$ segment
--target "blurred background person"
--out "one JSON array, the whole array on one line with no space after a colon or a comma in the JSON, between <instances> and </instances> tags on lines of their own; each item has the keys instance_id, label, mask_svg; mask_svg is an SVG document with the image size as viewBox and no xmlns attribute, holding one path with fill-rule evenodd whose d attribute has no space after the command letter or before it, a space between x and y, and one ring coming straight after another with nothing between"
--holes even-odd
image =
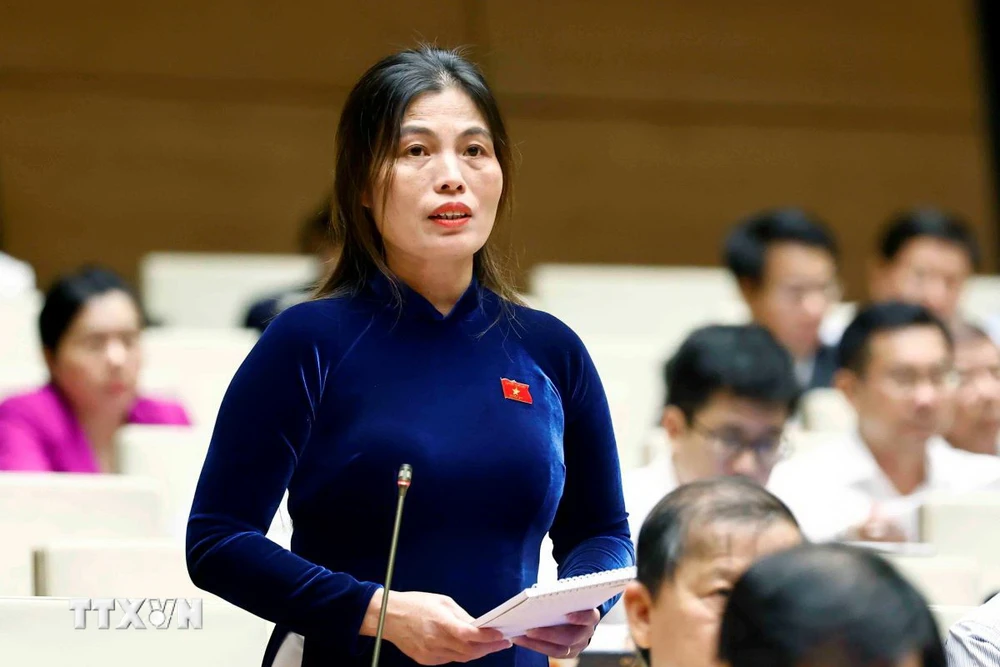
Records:
<instances>
[{"instance_id":1,"label":"blurred background person","mask_svg":"<svg viewBox=\"0 0 1000 667\"><path fill-rule=\"evenodd\" d=\"M933 208L919 208L897 215L887 223L881 233L878 245L878 255L871 270L870 293L874 301L898 300L923 305L950 327L958 325L961 317L960 308L963 289L980 262L980 250L974 235L965 222L956 216Z\"/></svg>"},{"instance_id":2,"label":"blurred background person","mask_svg":"<svg viewBox=\"0 0 1000 667\"><path fill-rule=\"evenodd\" d=\"M946 667L945 656L934 617L922 595L887 562L876 554L841 545L803 545L761 558L746 571L732 589L720 627L718 653L725 667Z\"/></svg>"},{"instance_id":3,"label":"blurred background person","mask_svg":"<svg viewBox=\"0 0 1000 667\"><path fill-rule=\"evenodd\" d=\"M308 299L339 257L342 246L342 237L337 227L332 224L330 204L328 200L319 210L305 220L300 231L300 250L302 254L316 256L318 272L315 280L303 285L293 286L255 301L249 308L245 317L244 327L255 329L262 333L275 316L290 306Z\"/></svg>"},{"instance_id":4,"label":"blurred background person","mask_svg":"<svg viewBox=\"0 0 1000 667\"><path fill-rule=\"evenodd\" d=\"M781 455L785 423L794 411L800 391L789 354L766 329L757 325L713 325L696 330L684 342L664 370L667 401L660 421L669 441L647 466L627 472L623 482L632 535L634 540L647 514L668 493L681 484L719 475L740 475L766 485L772 469Z\"/></svg>"},{"instance_id":5,"label":"blurred background person","mask_svg":"<svg viewBox=\"0 0 1000 667\"><path fill-rule=\"evenodd\" d=\"M945 434L946 440L954 447L974 453L995 455L999 453L998 440L1000 433L1000 351L995 343L985 331L971 323L963 323L954 328L955 361L958 383L953 404L953 413L950 425Z\"/></svg>"},{"instance_id":6,"label":"blurred background person","mask_svg":"<svg viewBox=\"0 0 1000 667\"><path fill-rule=\"evenodd\" d=\"M834 349L820 342L820 327L830 307L840 301L841 290L838 278L838 250L834 237L825 224L801 209L783 208L759 213L738 224L729 234L724 247L725 263L738 283L741 294L750 311L753 321L769 329L795 359L795 373L801 386L806 389L831 386L836 361Z\"/></svg>"},{"instance_id":7,"label":"blurred background person","mask_svg":"<svg viewBox=\"0 0 1000 667\"><path fill-rule=\"evenodd\" d=\"M144 319L133 290L113 272L99 268L85 268L57 280L47 292L39 320L39 331L51 382L37 390L9 398L0 404L0 470L71 472L114 472L114 444L116 432L125 424L157 424L190 425L190 420L182 405L141 396L138 391L138 379L142 362L140 340Z\"/></svg>"},{"instance_id":8,"label":"blurred background person","mask_svg":"<svg viewBox=\"0 0 1000 667\"><path fill-rule=\"evenodd\" d=\"M962 492L1000 488L1000 459L972 454L953 448L940 437L946 422L957 380L953 365L952 339L947 327L924 306L887 301L864 308L846 328L838 350L839 368L836 384L857 411L857 430L777 465L769 487L792 508L808 536L816 541L835 538L878 541L912 541L918 539L917 511L928 494L935 492Z\"/></svg>"},{"instance_id":9,"label":"blurred background person","mask_svg":"<svg viewBox=\"0 0 1000 667\"><path fill-rule=\"evenodd\" d=\"M637 579L626 588L623 600L633 641L649 667L707 667L715 665L719 622L733 586L741 574L759 557L800 544L803 538L793 515L781 501L751 480L732 477L719 477L678 487L656 506L644 523L638 538L637 561Z\"/></svg>"}]
</instances>

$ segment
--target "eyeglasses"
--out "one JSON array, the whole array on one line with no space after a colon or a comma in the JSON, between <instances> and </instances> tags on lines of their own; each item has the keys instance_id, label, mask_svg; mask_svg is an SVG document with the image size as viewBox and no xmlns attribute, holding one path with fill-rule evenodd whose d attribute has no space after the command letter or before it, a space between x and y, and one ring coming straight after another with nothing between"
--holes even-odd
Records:
<instances>
[{"instance_id":1,"label":"eyeglasses","mask_svg":"<svg viewBox=\"0 0 1000 667\"><path fill-rule=\"evenodd\" d=\"M802 284L798 285L794 284L776 285L775 290L781 300L794 304L800 304L804 302L812 295L819 293L827 303L835 303L841 300L843 293L842 287L836 282L831 282L825 284L815 285Z\"/></svg>"},{"instance_id":2,"label":"eyeglasses","mask_svg":"<svg viewBox=\"0 0 1000 667\"><path fill-rule=\"evenodd\" d=\"M691 425L693 430L715 446L720 456L727 462L735 460L745 451L749 450L753 453L759 465L766 467L773 466L788 453L787 440L784 432L773 435L749 442L744 439L737 433L730 429L711 430L696 420Z\"/></svg>"},{"instance_id":3,"label":"eyeglasses","mask_svg":"<svg viewBox=\"0 0 1000 667\"><path fill-rule=\"evenodd\" d=\"M928 373L924 373L908 368L889 370L885 375L891 386L900 393L912 394L922 384L926 382L935 390L943 391L952 390L958 387L961 379L959 373L952 369L942 369L934 370Z\"/></svg>"}]
</instances>

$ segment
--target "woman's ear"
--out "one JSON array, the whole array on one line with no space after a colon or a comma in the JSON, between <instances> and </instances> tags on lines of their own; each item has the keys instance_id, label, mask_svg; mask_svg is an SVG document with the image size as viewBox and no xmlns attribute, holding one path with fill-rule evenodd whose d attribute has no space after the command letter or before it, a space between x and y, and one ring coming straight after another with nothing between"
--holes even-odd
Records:
<instances>
[{"instance_id":1,"label":"woman's ear","mask_svg":"<svg viewBox=\"0 0 1000 667\"><path fill-rule=\"evenodd\" d=\"M50 350L44 347L43 352L43 358L49 372L49 375L52 376L55 362L55 354Z\"/></svg>"},{"instance_id":2,"label":"woman's ear","mask_svg":"<svg viewBox=\"0 0 1000 667\"><path fill-rule=\"evenodd\" d=\"M649 592L643 584L637 581L631 581L623 593L623 602L628 620L629 629L633 640L638 648L649 649L651 645L651 615L653 607L653 601Z\"/></svg>"}]
</instances>

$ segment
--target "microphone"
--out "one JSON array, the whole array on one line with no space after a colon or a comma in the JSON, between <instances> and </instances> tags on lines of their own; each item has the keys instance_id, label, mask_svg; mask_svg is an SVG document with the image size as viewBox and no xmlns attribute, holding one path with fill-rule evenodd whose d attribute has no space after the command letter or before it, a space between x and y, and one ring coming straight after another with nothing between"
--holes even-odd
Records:
<instances>
[{"instance_id":1,"label":"microphone","mask_svg":"<svg viewBox=\"0 0 1000 667\"><path fill-rule=\"evenodd\" d=\"M387 570L383 592L372 661L372 667L377 667L379 659L387 607L398 544L398 539L400 530L404 500L412 481L412 467L408 464L403 464L398 471L397 478L398 499L391 543Z\"/></svg>"}]
</instances>

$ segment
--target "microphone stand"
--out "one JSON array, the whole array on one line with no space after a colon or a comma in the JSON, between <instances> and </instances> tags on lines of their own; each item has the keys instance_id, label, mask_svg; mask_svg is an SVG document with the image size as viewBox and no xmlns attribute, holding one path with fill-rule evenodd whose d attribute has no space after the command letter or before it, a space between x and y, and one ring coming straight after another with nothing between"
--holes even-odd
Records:
<instances>
[{"instance_id":1,"label":"microphone stand","mask_svg":"<svg viewBox=\"0 0 1000 667\"><path fill-rule=\"evenodd\" d=\"M408 464L403 464L398 471L397 480L398 496L397 505L386 576L383 592L371 667L378 667L382 639L389 595L394 568L404 502L406 494L412 481L412 467Z\"/></svg>"}]
</instances>

